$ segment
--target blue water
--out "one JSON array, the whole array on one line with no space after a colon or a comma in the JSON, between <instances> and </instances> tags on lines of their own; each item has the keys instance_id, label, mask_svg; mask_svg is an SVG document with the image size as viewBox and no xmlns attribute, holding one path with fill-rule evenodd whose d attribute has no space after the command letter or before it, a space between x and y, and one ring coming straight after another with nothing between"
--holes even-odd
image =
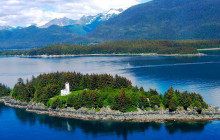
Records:
<instances>
[{"instance_id":1,"label":"blue water","mask_svg":"<svg viewBox=\"0 0 220 140\"><path fill-rule=\"evenodd\" d=\"M103 139L107 140L128 139L128 140L133 139L201 139L219 139L220 135L220 121L206 122L196 122L192 123L182 122L175 122L171 121L166 123L135 123L129 122L95 121L87 121L72 119L60 118L52 117L45 115L38 115L33 113L29 113L24 110L20 109L16 109L4 106L0 104L0 139L33 139L31 140L40 139L52 139L56 140L63 139L97 139L101 140Z\"/></svg>"},{"instance_id":2,"label":"blue water","mask_svg":"<svg viewBox=\"0 0 220 140\"><path fill-rule=\"evenodd\" d=\"M171 86L182 91L186 90L190 91L194 91L202 94L205 100L208 104L220 107L220 51L211 52L207 52L211 55L206 56L188 57L175 57L153 56L92 56L80 57L58 58L30 58L8 57L0 57L0 82L6 84L11 87L14 85L19 77L26 79L34 75L36 76L42 73L61 71L73 71L85 73L101 73L118 74L126 77L132 81L133 85L143 86L146 90L150 88L155 88L161 93L163 93ZM71 119L66 119L51 117L44 115L39 115L25 112L24 110L11 108L0 105L0 139L64 139L136 139L209 139L220 139L220 121L191 123L175 122L170 122L161 124L155 123L133 123L90 121L86 121Z\"/></svg>"}]
</instances>

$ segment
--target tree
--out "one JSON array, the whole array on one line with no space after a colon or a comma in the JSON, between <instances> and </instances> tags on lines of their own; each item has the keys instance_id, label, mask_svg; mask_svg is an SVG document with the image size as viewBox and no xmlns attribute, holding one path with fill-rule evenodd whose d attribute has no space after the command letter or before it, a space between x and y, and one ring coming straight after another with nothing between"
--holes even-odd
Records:
<instances>
[{"instance_id":1,"label":"tree","mask_svg":"<svg viewBox=\"0 0 220 140\"><path fill-rule=\"evenodd\" d=\"M140 91L144 92L144 88L142 87L140 87Z\"/></svg>"},{"instance_id":2,"label":"tree","mask_svg":"<svg viewBox=\"0 0 220 140\"><path fill-rule=\"evenodd\" d=\"M28 83L25 88L26 88L24 92L23 97L24 101L28 101L29 102L34 96L35 91L34 87L32 83Z\"/></svg>"},{"instance_id":3,"label":"tree","mask_svg":"<svg viewBox=\"0 0 220 140\"><path fill-rule=\"evenodd\" d=\"M202 106L201 102L197 101L196 101L194 106L195 106L196 111L200 114L201 114L202 110Z\"/></svg>"},{"instance_id":4,"label":"tree","mask_svg":"<svg viewBox=\"0 0 220 140\"><path fill-rule=\"evenodd\" d=\"M126 98L125 91L126 90L122 89L120 100L120 106L121 104L120 109L121 112L126 112Z\"/></svg>"},{"instance_id":5,"label":"tree","mask_svg":"<svg viewBox=\"0 0 220 140\"><path fill-rule=\"evenodd\" d=\"M149 102L147 98L143 96L140 96L139 99L139 105L138 103L139 108L143 109L147 107L151 107L150 106Z\"/></svg>"},{"instance_id":6,"label":"tree","mask_svg":"<svg viewBox=\"0 0 220 140\"><path fill-rule=\"evenodd\" d=\"M188 107L192 104L192 100L187 91L185 91L180 98L180 102L181 106L183 106L186 111Z\"/></svg>"},{"instance_id":7,"label":"tree","mask_svg":"<svg viewBox=\"0 0 220 140\"><path fill-rule=\"evenodd\" d=\"M164 98L164 104L166 108L168 108L170 103L170 101L174 95L174 91L172 86L169 90L168 88L168 91L165 93Z\"/></svg>"},{"instance_id":8,"label":"tree","mask_svg":"<svg viewBox=\"0 0 220 140\"><path fill-rule=\"evenodd\" d=\"M91 76L91 89L96 90L94 89L98 89L98 76L94 74L92 75Z\"/></svg>"},{"instance_id":9,"label":"tree","mask_svg":"<svg viewBox=\"0 0 220 140\"><path fill-rule=\"evenodd\" d=\"M48 97L49 98L53 97L59 94L60 91L58 86L54 84L52 84L54 85L50 84L46 86L46 93Z\"/></svg>"},{"instance_id":10,"label":"tree","mask_svg":"<svg viewBox=\"0 0 220 140\"><path fill-rule=\"evenodd\" d=\"M172 98L169 103L169 111L171 112L176 111L177 107L176 102L174 98Z\"/></svg>"},{"instance_id":11,"label":"tree","mask_svg":"<svg viewBox=\"0 0 220 140\"><path fill-rule=\"evenodd\" d=\"M57 108L61 108L62 107L62 103L61 103L59 98L56 98L55 101L54 99L51 105L51 106L53 109Z\"/></svg>"},{"instance_id":12,"label":"tree","mask_svg":"<svg viewBox=\"0 0 220 140\"><path fill-rule=\"evenodd\" d=\"M74 107L77 111L80 107L79 100L77 98L74 102Z\"/></svg>"},{"instance_id":13,"label":"tree","mask_svg":"<svg viewBox=\"0 0 220 140\"><path fill-rule=\"evenodd\" d=\"M120 97L117 95L115 95L114 100L112 104L112 109L115 110L120 110Z\"/></svg>"},{"instance_id":14,"label":"tree","mask_svg":"<svg viewBox=\"0 0 220 140\"><path fill-rule=\"evenodd\" d=\"M149 91L151 96L158 95L159 95L159 94L156 89L150 89L150 91Z\"/></svg>"},{"instance_id":15,"label":"tree","mask_svg":"<svg viewBox=\"0 0 220 140\"><path fill-rule=\"evenodd\" d=\"M100 97L98 100L98 107L101 108L103 107L103 99Z\"/></svg>"},{"instance_id":16,"label":"tree","mask_svg":"<svg viewBox=\"0 0 220 140\"><path fill-rule=\"evenodd\" d=\"M151 107L154 107L155 105L160 106L161 102L160 97L159 95L154 95L153 97L152 95L150 99Z\"/></svg>"},{"instance_id":17,"label":"tree","mask_svg":"<svg viewBox=\"0 0 220 140\"><path fill-rule=\"evenodd\" d=\"M17 84L20 85L24 85L24 82L22 78L18 78L18 80Z\"/></svg>"},{"instance_id":18,"label":"tree","mask_svg":"<svg viewBox=\"0 0 220 140\"><path fill-rule=\"evenodd\" d=\"M74 96L70 95L71 96L68 96L67 100L67 104L69 107L73 107L74 105Z\"/></svg>"},{"instance_id":19,"label":"tree","mask_svg":"<svg viewBox=\"0 0 220 140\"><path fill-rule=\"evenodd\" d=\"M24 101L23 97L25 90L25 86L22 78L19 78L17 83L14 87L13 92L14 90L14 94L12 96L17 99L23 101Z\"/></svg>"},{"instance_id":20,"label":"tree","mask_svg":"<svg viewBox=\"0 0 220 140\"><path fill-rule=\"evenodd\" d=\"M5 96L9 96L11 91L9 88L4 85L0 83L0 97Z\"/></svg>"}]
</instances>

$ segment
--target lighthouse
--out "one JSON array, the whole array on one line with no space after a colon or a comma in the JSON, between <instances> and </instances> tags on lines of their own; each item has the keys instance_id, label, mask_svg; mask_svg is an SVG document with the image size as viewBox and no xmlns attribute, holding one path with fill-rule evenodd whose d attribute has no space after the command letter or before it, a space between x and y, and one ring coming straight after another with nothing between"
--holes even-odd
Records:
<instances>
[{"instance_id":1,"label":"lighthouse","mask_svg":"<svg viewBox=\"0 0 220 140\"><path fill-rule=\"evenodd\" d=\"M68 82L66 82L65 85L65 89L61 90L61 96L65 96L70 94L70 86Z\"/></svg>"}]
</instances>

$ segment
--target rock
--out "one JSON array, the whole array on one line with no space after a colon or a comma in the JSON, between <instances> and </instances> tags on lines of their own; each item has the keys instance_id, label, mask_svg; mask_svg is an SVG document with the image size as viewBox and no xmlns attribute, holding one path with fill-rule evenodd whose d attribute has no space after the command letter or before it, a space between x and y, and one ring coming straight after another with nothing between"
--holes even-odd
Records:
<instances>
[{"instance_id":1,"label":"rock","mask_svg":"<svg viewBox=\"0 0 220 140\"><path fill-rule=\"evenodd\" d=\"M0 102L1 102L8 106L22 108L26 108L26 110L30 112L34 112L40 114L47 114L51 116L54 116L70 118L75 118L87 120L93 119L98 120L107 120L126 121L147 122L151 121L155 121L159 122L169 120L188 120L192 121L197 120L207 120L220 119L220 112L219 108L211 107L203 111L202 114L198 114L195 110L189 109L186 111L181 108L178 108L176 112L171 113L167 110L163 110L155 111L152 110L148 111L144 111L138 108L136 112L123 113L119 111L112 110L109 106L101 108L99 112L97 112L94 108L90 110L86 108L80 108L78 111L73 108L57 109L47 108L44 104L40 103L30 102L31 103L26 103L18 101L15 100L10 97L2 97L4 98L0 98Z\"/></svg>"}]
</instances>

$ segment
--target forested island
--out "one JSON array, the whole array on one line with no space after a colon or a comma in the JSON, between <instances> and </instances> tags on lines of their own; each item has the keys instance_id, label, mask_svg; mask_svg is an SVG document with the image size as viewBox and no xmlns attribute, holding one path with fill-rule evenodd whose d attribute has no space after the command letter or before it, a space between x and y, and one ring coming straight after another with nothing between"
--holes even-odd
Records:
<instances>
[{"instance_id":1,"label":"forested island","mask_svg":"<svg viewBox=\"0 0 220 140\"><path fill-rule=\"evenodd\" d=\"M124 54L168 54L166 55L173 54L177 54L181 55L188 54L199 54L198 50L196 49L216 48L220 48L220 40L132 40L128 41L106 42L100 44L90 45L76 45L60 44L56 44L42 48L35 49L29 50L19 50L1 51L0 54L2 56L38 56L45 55L49 56L56 55L91 55L104 54L102 55L109 54L111 55Z\"/></svg>"},{"instance_id":2,"label":"forested island","mask_svg":"<svg viewBox=\"0 0 220 140\"><path fill-rule=\"evenodd\" d=\"M180 120L199 120L220 119L220 114L219 109L208 106L200 94L190 93L186 91L182 92L173 89L172 87L166 91L164 95L160 94L156 90L152 89L145 91L143 87L132 86L132 82L123 77L117 75L113 76L108 74L88 74L84 75L80 73L73 72L55 72L57 73L42 74L37 77L32 77L32 79L25 82L20 78L12 90L1 84L0 87L0 101L5 103L6 105L14 107L24 108L28 111L56 116L77 118L84 119L99 119L129 121L127 120L137 121ZM70 84L71 93L66 96L61 96L60 92L64 87L67 80Z\"/></svg>"}]
</instances>

